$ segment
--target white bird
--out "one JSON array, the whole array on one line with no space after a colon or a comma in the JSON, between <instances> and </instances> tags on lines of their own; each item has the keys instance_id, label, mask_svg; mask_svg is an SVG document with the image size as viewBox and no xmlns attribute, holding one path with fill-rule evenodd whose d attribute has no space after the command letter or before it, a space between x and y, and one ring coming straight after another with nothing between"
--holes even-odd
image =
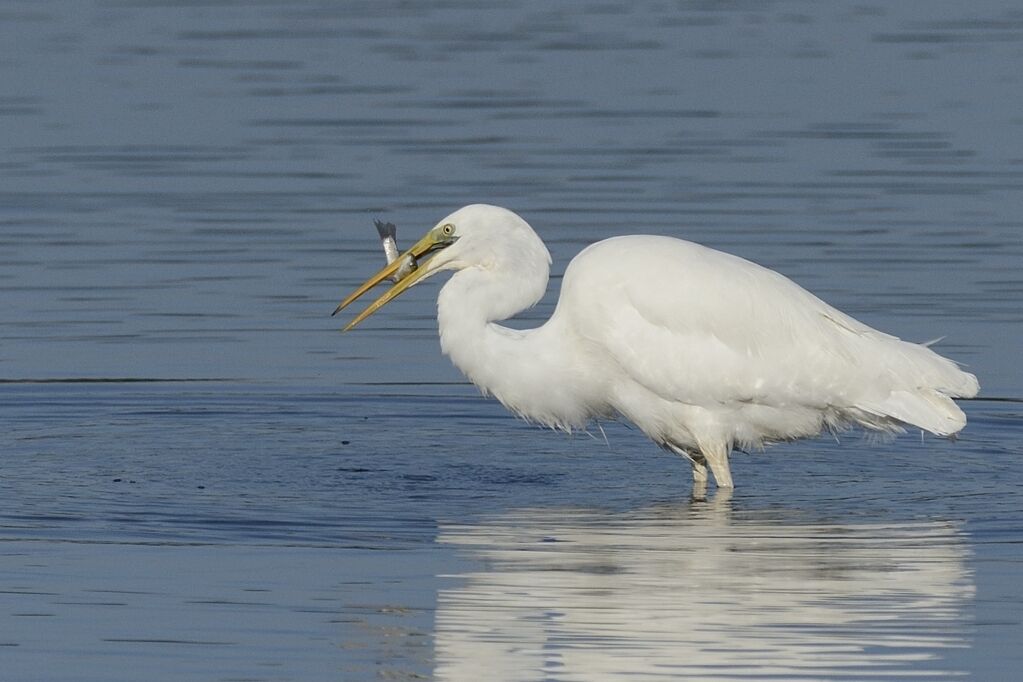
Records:
<instances>
[{"instance_id":1,"label":"white bird","mask_svg":"<svg viewBox=\"0 0 1023 682\"><path fill-rule=\"evenodd\" d=\"M963 429L967 418L951 398L977 395L978 379L923 345L906 342L876 330L835 309L780 274L739 257L671 237L643 235L613 237L588 246L568 264L555 312L545 324L532 330L515 330L496 324L537 303L546 290L551 257L543 242L523 218L504 208L479 204L463 207L442 220L404 254L368 280L336 307L335 314L413 259L417 265L345 327L347 331L414 284L444 269L456 271L438 294L438 318L442 351L482 391L525 419L569 432L603 419L626 418L660 446L690 460L696 486L706 486L708 464L718 487L733 487L728 458L733 446L746 449L855 426L896 433L908 424L945 437Z\"/></svg>"}]
</instances>

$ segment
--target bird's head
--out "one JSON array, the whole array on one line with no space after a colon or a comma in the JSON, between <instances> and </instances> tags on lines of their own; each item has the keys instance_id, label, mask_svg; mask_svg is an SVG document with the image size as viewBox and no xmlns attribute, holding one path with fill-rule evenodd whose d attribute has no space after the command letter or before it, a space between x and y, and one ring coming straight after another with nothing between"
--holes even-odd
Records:
<instances>
[{"instance_id":1,"label":"bird's head","mask_svg":"<svg viewBox=\"0 0 1023 682\"><path fill-rule=\"evenodd\" d=\"M333 314L337 313L356 300L377 284L394 276L401 271L406 272L395 284L348 324L343 330L350 330L381 307L415 284L442 270L459 270L471 267L486 269L535 267L541 261L545 268L551 261L549 253L541 240L523 219L510 210L491 205L473 204L462 208L442 219L406 252L372 276L339 304Z\"/></svg>"}]
</instances>

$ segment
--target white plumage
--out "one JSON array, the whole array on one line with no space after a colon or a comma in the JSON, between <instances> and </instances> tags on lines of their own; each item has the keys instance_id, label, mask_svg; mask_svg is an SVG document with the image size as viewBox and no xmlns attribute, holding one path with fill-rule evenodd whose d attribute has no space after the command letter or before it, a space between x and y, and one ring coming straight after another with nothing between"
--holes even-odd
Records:
<instances>
[{"instance_id":1,"label":"white plumage","mask_svg":"<svg viewBox=\"0 0 1023 682\"><path fill-rule=\"evenodd\" d=\"M965 416L951 398L975 396L978 380L928 348L875 330L833 308L782 275L735 256L671 237L639 235L610 238L587 247L567 266L556 311L543 326L522 332L495 324L537 303L546 289L551 255L530 226L515 213L495 206L470 205L446 217L408 252L420 265L352 322L350 328L417 281L443 270L455 271L437 298L441 349L474 384L526 419L566 430L583 428L594 420L625 417L661 446L690 459L697 484L706 482L708 464L719 487L733 486L727 458L733 447L749 448L857 425L873 430L898 431L906 423L946 437L965 427ZM384 269L338 306L338 311L393 273L394 265Z\"/></svg>"}]
</instances>

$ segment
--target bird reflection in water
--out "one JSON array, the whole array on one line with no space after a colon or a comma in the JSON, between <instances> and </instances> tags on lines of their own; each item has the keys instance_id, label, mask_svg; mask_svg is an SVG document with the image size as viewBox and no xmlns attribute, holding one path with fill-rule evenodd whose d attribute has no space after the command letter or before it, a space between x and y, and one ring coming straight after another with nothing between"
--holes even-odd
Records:
<instances>
[{"instance_id":1,"label":"bird reflection in water","mask_svg":"<svg viewBox=\"0 0 1023 682\"><path fill-rule=\"evenodd\" d=\"M962 532L953 522L822 524L785 522L784 513L734 513L728 491L722 490L709 502L664 505L625 514L583 509L523 509L477 525L442 526L438 541L459 546L480 568L459 576L459 584L438 594L436 629L436 680L597 680L631 678L743 680L756 679L884 679L955 674L942 659L942 650L966 645L964 611L975 594Z\"/></svg>"}]
</instances>

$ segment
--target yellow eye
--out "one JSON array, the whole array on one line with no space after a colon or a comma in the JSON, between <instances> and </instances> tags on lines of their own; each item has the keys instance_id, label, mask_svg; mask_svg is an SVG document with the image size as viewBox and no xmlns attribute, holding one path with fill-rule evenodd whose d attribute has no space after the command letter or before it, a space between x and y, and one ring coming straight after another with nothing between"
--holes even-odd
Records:
<instances>
[{"instance_id":1,"label":"yellow eye","mask_svg":"<svg viewBox=\"0 0 1023 682\"><path fill-rule=\"evenodd\" d=\"M442 226L441 230L443 235L448 237L453 235L455 231L455 226L449 223Z\"/></svg>"}]
</instances>

